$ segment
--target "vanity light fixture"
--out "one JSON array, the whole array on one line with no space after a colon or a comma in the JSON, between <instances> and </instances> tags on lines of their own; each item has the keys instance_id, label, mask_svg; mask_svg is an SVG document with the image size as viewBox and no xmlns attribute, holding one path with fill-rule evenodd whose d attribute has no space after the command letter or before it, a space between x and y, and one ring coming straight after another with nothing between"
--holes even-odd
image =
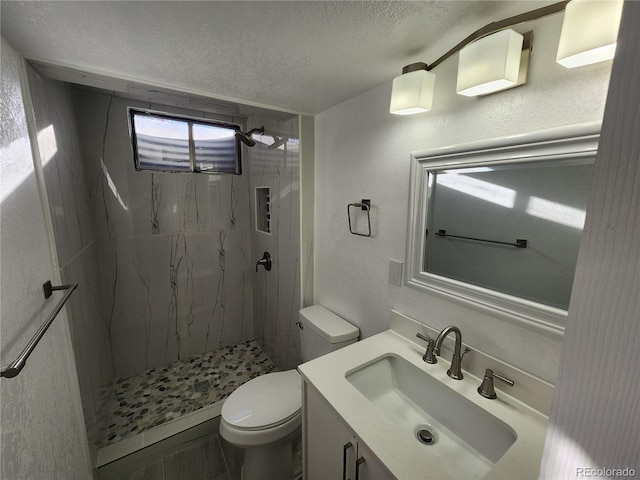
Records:
<instances>
[{"instance_id":1,"label":"vanity light fixture","mask_svg":"<svg viewBox=\"0 0 640 480\"><path fill-rule=\"evenodd\" d=\"M573 0L566 6L557 55L557 62L568 68L578 67L612 59L614 55L617 41L618 29L621 17L623 4L623 0L596 1L588 0Z\"/></svg>"},{"instance_id":2,"label":"vanity light fixture","mask_svg":"<svg viewBox=\"0 0 640 480\"><path fill-rule=\"evenodd\" d=\"M507 29L484 37L464 47L459 53L459 60L457 82L457 93L466 96L472 96L485 95L517 86L525 83L528 66L528 49L525 56L525 62L521 61L523 57L524 36L511 29ZM526 47L530 47L531 42L529 40Z\"/></svg>"},{"instance_id":3,"label":"vanity light fixture","mask_svg":"<svg viewBox=\"0 0 640 480\"><path fill-rule=\"evenodd\" d=\"M514 31L512 27L558 13L566 10L558 53L557 61L566 66L586 65L612 58L622 9L622 0L566 0L498 21L490 23L472 33L431 64L419 62L405 66L402 75L393 80L390 113L401 115L410 115L431 110L435 80L432 70L453 55L460 53L457 87L457 92L462 95L472 96L489 94L526 83L531 46L532 32L521 34ZM576 60L589 50L589 61Z\"/></svg>"},{"instance_id":4,"label":"vanity light fixture","mask_svg":"<svg viewBox=\"0 0 640 480\"><path fill-rule=\"evenodd\" d=\"M431 110L436 75L427 70L427 63L419 62L404 67L401 76L396 77L393 81L390 112L399 115L408 115L425 112Z\"/></svg>"}]
</instances>

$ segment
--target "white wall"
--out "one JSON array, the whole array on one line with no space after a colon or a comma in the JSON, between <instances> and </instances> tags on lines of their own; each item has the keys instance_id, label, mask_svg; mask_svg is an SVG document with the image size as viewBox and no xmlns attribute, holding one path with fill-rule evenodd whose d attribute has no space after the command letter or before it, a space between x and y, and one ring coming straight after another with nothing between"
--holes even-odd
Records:
<instances>
[{"instance_id":1,"label":"white wall","mask_svg":"<svg viewBox=\"0 0 640 480\"><path fill-rule=\"evenodd\" d=\"M49 232L43 215L28 135L19 77L19 58L11 46L2 38L2 75L0 115L2 119L1 158L1 206L0 255L2 275L0 279L1 321L1 363L4 368L19 354L61 296L59 292L46 301L43 297L42 284L45 280L59 281L49 243ZM0 380L1 456L0 477L7 479L26 479L43 480L55 478L84 479L91 477L89 454L67 317L63 310L37 346L21 374L14 378Z\"/></svg>"},{"instance_id":2,"label":"white wall","mask_svg":"<svg viewBox=\"0 0 640 480\"><path fill-rule=\"evenodd\" d=\"M636 369L640 363L640 219L640 92L640 58L637 47L640 42L640 2L626 2L604 120L595 173L598 179L591 193L583 238L579 257L557 384L554 396L540 478L591 478L637 477L640 473L640 442L637 435L640 425L640 377ZM620 469L631 468L635 473L596 473L597 469Z\"/></svg>"},{"instance_id":3,"label":"white wall","mask_svg":"<svg viewBox=\"0 0 640 480\"><path fill-rule=\"evenodd\" d=\"M556 377L561 339L552 338L407 287L388 285L388 263L390 259L405 259L410 152L568 125L601 121L607 90L610 62L568 71L554 62L563 15L555 15L526 25L534 30L534 47L528 85L483 98L466 98L455 94L457 59L453 58L438 67L433 112L410 117L400 117L388 114L391 80L316 116L315 279L315 300L355 323L366 337L388 328L389 311L392 307L437 328L456 323L461 329L466 341L501 359L552 382ZM345 206L364 198L372 199L373 239L349 235ZM443 53L451 45L442 45L440 49ZM462 28L460 38L470 33Z\"/></svg>"}]
</instances>

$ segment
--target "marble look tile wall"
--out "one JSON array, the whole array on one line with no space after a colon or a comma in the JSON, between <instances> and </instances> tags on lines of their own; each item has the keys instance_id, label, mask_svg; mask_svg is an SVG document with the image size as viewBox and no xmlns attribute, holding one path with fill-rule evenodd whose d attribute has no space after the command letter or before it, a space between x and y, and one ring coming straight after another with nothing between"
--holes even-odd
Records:
<instances>
[{"instance_id":1,"label":"marble look tile wall","mask_svg":"<svg viewBox=\"0 0 640 480\"><path fill-rule=\"evenodd\" d=\"M111 397L112 381L114 373L110 347L110 333L105 319L101 293L103 289L97 261L99 250L91 215L88 190L85 185L83 163L78 143L70 88L62 83L43 78L29 67L28 71L30 88L33 100L39 152L42 163L55 238L57 263L63 283L79 283L78 289L69 300L67 310L85 421L90 447L95 449L105 434L108 409L107 400Z\"/></svg>"},{"instance_id":2,"label":"marble look tile wall","mask_svg":"<svg viewBox=\"0 0 640 480\"><path fill-rule=\"evenodd\" d=\"M300 233L301 255L301 288L302 292L301 299L301 308L314 305L314 227L315 183L314 176L315 166L315 148L314 117L301 115L299 119L300 147L299 156L300 180Z\"/></svg>"},{"instance_id":3,"label":"marble look tile wall","mask_svg":"<svg viewBox=\"0 0 640 480\"><path fill-rule=\"evenodd\" d=\"M103 283L103 307L111 335L111 345L116 377L128 377L148 369L240 342L253 336L251 283L254 265L251 247L248 175L216 175L135 171L128 128L127 107L134 106L199 117L212 117L208 113L152 104L74 89L74 102L85 166L85 173L91 212L100 250L99 262Z\"/></svg>"},{"instance_id":4,"label":"marble look tile wall","mask_svg":"<svg viewBox=\"0 0 640 480\"><path fill-rule=\"evenodd\" d=\"M286 121L277 121L262 117L251 117L248 128L265 126L265 142L270 143L272 136L288 138L287 144L278 149L269 149L267 144L259 142L253 148L247 149L250 161L251 209L255 208L255 187L268 186L271 190L271 234L266 234L252 229L252 239L256 262L261 257L263 251L270 251L274 265L270 272L260 268L254 279L253 290L254 330L256 339L279 369L294 369L300 362L299 330L296 324L301 303L300 282L300 178L298 116L296 116Z\"/></svg>"}]
</instances>

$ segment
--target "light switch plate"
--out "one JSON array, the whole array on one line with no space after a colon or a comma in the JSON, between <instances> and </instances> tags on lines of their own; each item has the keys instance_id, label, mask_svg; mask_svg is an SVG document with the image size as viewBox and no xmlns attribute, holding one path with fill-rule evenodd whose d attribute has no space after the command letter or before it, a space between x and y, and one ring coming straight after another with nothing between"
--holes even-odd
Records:
<instances>
[{"instance_id":1,"label":"light switch plate","mask_svg":"<svg viewBox=\"0 0 640 480\"><path fill-rule=\"evenodd\" d=\"M398 286L402 286L403 266L403 262L394 260L390 260L389 267L389 283Z\"/></svg>"}]
</instances>

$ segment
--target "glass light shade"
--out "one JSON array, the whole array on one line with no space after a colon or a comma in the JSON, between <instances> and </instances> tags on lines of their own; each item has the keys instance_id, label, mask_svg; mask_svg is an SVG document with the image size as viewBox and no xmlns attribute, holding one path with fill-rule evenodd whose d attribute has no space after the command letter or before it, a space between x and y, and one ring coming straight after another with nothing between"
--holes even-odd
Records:
<instances>
[{"instance_id":1,"label":"glass light shade","mask_svg":"<svg viewBox=\"0 0 640 480\"><path fill-rule=\"evenodd\" d=\"M568 68L572 68L612 59L614 55L623 4L623 0L572 0L566 6L557 55L557 62Z\"/></svg>"},{"instance_id":2,"label":"glass light shade","mask_svg":"<svg viewBox=\"0 0 640 480\"><path fill-rule=\"evenodd\" d=\"M397 76L393 81L390 109L390 113L400 115L408 115L431 111L433 96L436 75L426 70L417 70Z\"/></svg>"},{"instance_id":3,"label":"glass light shade","mask_svg":"<svg viewBox=\"0 0 640 480\"><path fill-rule=\"evenodd\" d=\"M459 53L459 61L457 81L457 93L466 96L476 96L496 92L513 86L518 82L523 42L523 36L511 29L507 29L482 38L464 47Z\"/></svg>"}]
</instances>

